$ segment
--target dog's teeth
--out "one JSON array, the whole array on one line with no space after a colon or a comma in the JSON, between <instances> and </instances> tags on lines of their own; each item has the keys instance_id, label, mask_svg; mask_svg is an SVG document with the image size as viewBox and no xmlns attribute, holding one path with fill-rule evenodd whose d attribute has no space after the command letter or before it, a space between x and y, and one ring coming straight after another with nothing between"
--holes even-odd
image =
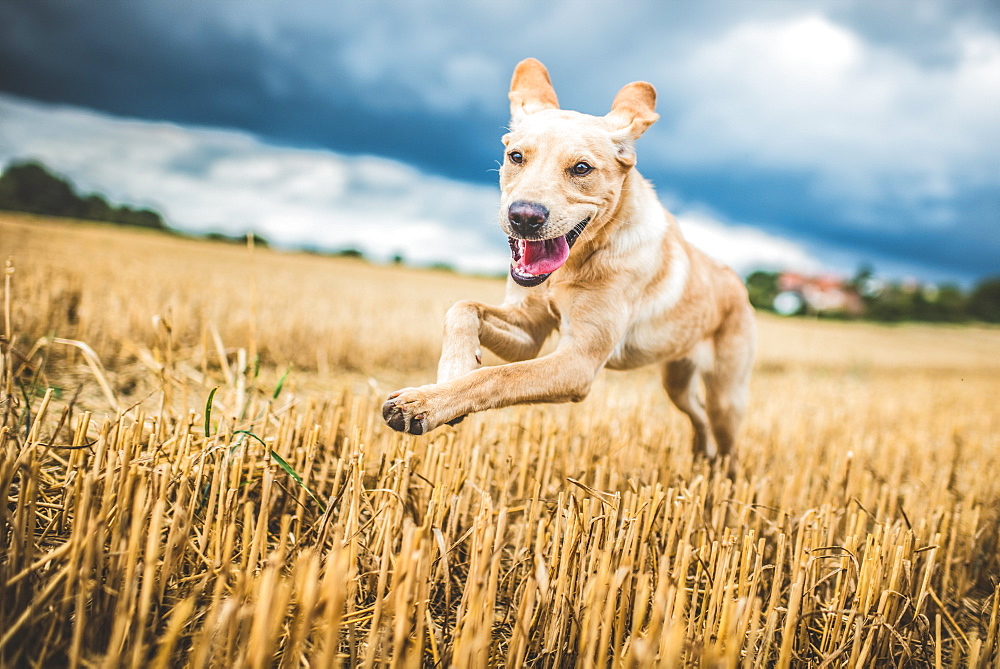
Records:
<instances>
[{"instance_id":1,"label":"dog's teeth","mask_svg":"<svg viewBox=\"0 0 1000 669\"><path fill-rule=\"evenodd\" d=\"M512 259L516 262L521 259L521 246L519 241L513 238L509 237L509 244L511 251L512 255Z\"/></svg>"}]
</instances>

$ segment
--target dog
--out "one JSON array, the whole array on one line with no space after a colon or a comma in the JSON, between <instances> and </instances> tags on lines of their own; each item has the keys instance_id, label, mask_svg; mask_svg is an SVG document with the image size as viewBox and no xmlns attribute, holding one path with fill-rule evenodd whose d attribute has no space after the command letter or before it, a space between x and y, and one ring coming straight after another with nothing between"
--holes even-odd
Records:
<instances>
[{"instance_id":1,"label":"dog","mask_svg":"<svg viewBox=\"0 0 1000 669\"><path fill-rule=\"evenodd\" d=\"M626 85L615 97L610 112L602 118L560 109L547 69L534 58L518 63L509 90L511 125L502 139L507 151L500 172L500 225L510 241L511 261L503 305L495 306L461 300L447 311L437 383L394 391L382 408L383 418L393 430L419 435L463 419L468 414L517 404L582 401L600 369L624 370L655 363L662 365L664 388L674 404L689 417L694 429L693 450L710 458L731 456L745 409L755 346L755 321L744 284L733 271L686 243L675 219L661 205L651 185L637 172L634 143L657 119L654 86L642 81ZM481 367L483 345L510 363ZM556 350L538 359L539 349L554 330L560 332Z\"/></svg>"}]
</instances>

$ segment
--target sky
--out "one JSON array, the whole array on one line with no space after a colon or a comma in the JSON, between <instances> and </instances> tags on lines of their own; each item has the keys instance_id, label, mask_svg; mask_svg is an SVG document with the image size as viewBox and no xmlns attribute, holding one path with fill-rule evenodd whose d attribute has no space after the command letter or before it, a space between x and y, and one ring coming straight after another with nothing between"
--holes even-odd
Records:
<instances>
[{"instance_id":1,"label":"sky","mask_svg":"<svg viewBox=\"0 0 1000 669\"><path fill-rule=\"evenodd\" d=\"M39 159L83 189L102 191L117 201L156 207L180 230L240 233L252 229L280 246L359 249L380 260L399 254L414 263L444 262L468 271L502 272L508 262L506 241L497 224L497 164L508 119L507 89L514 64L530 55L547 64L563 107L603 115L620 86L637 79L655 84L660 120L638 141L639 166L694 243L744 273L759 268L850 274L864 263L889 276L970 283L1000 268L1000 2L870 1L617 2L613 13L604 2L435 2L175 1L117 2L0 0L0 165L27 158Z\"/></svg>"}]
</instances>

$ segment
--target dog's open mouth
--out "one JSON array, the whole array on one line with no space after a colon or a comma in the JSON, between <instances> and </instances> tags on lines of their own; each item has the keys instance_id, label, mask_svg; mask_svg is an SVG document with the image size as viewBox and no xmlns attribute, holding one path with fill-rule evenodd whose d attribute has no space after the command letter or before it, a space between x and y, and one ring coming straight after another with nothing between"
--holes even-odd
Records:
<instances>
[{"instance_id":1,"label":"dog's open mouth","mask_svg":"<svg viewBox=\"0 0 1000 669\"><path fill-rule=\"evenodd\" d=\"M590 221L589 216L564 235L556 238L537 241L511 237L508 238L512 256L510 275L517 284L526 287L536 286L544 282L551 274L565 263L569 256L570 249Z\"/></svg>"}]
</instances>

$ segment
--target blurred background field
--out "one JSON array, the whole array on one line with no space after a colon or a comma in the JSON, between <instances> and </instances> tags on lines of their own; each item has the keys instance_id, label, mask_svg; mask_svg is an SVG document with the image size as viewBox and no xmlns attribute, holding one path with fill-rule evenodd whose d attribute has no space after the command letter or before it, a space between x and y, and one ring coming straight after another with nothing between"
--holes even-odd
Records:
<instances>
[{"instance_id":1,"label":"blurred background field","mask_svg":"<svg viewBox=\"0 0 1000 669\"><path fill-rule=\"evenodd\" d=\"M400 435L382 425L378 407L391 389L432 381L444 311L457 299L501 300L502 280L186 238L97 224L0 213L0 257L10 261L5 273L0 482L7 500L0 512L0 664L7 666L328 666L332 663L403 666L859 666L991 666L998 656L1000 469L1000 329L982 326L881 325L759 316L760 344L737 476L731 480L688 452L689 427L663 394L656 369L602 374L589 398L577 405L521 407L475 416L423 439Z\"/></svg>"}]
</instances>

